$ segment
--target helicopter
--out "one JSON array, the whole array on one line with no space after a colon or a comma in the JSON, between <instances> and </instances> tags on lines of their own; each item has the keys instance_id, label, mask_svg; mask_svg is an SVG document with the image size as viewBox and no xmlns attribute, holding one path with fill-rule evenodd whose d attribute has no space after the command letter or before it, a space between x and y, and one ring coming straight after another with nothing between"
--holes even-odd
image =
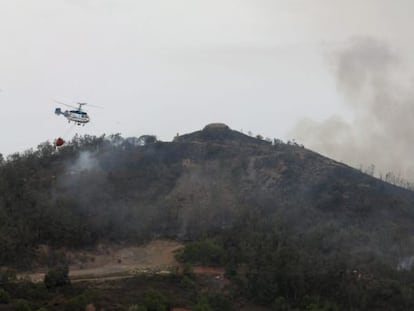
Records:
<instances>
[{"instance_id":1,"label":"helicopter","mask_svg":"<svg viewBox=\"0 0 414 311\"><path fill-rule=\"evenodd\" d=\"M63 103L55 101L58 103L69 107L74 108L74 110L68 110L62 111L62 109L60 108L56 108L55 110L55 114L58 115L63 115L66 119L67 117L69 124L72 120L75 124L79 125L83 126L90 121L88 114L84 111L82 109L83 106L87 105L87 103L77 103L78 107L76 107Z\"/></svg>"}]
</instances>

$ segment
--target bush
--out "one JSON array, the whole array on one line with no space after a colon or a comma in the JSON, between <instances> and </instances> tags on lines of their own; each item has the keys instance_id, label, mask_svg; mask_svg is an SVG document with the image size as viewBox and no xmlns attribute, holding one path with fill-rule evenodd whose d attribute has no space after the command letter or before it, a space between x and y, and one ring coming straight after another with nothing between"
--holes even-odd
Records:
<instances>
[{"instance_id":1,"label":"bush","mask_svg":"<svg viewBox=\"0 0 414 311\"><path fill-rule=\"evenodd\" d=\"M290 307L285 298L281 296L280 296L276 298L275 297L274 303L273 301L272 308L275 310L286 311L290 310Z\"/></svg>"},{"instance_id":2,"label":"bush","mask_svg":"<svg viewBox=\"0 0 414 311\"><path fill-rule=\"evenodd\" d=\"M1 288L0 289L0 303L2 303L6 304L10 302L10 296L8 292Z\"/></svg>"},{"instance_id":3,"label":"bush","mask_svg":"<svg viewBox=\"0 0 414 311\"><path fill-rule=\"evenodd\" d=\"M13 270L8 268L2 267L0 269L0 285L9 283L11 281L16 280L16 272Z\"/></svg>"},{"instance_id":4,"label":"bush","mask_svg":"<svg viewBox=\"0 0 414 311\"><path fill-rule=\"evenodd\" d=\"M29 304L26 300L22 299L19 299L14 302L14 306L16 311L30 311L32 310Z\"/></svg>"},{"instance_id":5,"label":"bush","mask_svg":"<svg viewBox=\"0 0 414 311\"><path fill-rule=\"evenodd\" d=\"M221 294L216 294L208 297L208 302L211 307L213 310L222 311L231 311L232 309L231 303L229 298Z\"/></svg>"},{"instance_id":6,"label":"bush","mask_svg":"<svg viewBox=\"0 0 414 311\"><path fill-rule=\"evenodd\" d=\"M189 263L185 263L183 266L183 271L182 273L184 277L187 277L191 279L194 279L195 275L193 271L193 266Z\"/></svg>"},{"instance_id":7,"label":"bush","mask_svg":"<svg viewBox=\"0 0 414 311\"><path fill-rule=\"evenodd\" d=\"M84 311L86 307L90 302L90 300L88 296L84 294L83 294L76 296L68 300L65 306L65 310L70 311Z\"/></svg>"},{"instance_id":8,"label":"bush","mask_svg":"<svg viewBox=\"0 0 414 311\"><path fill-rule=\"evenodd\" d=\"M144 293L144 304L148 311L167 311L167 300L163 294L158 291L154 289L151 289Z\"/></svg>"},{"instance_id":9,"label":"bush","mask_svg":"<svg viewBox=\"0 0 414 311\"><path fill-rule=\"evenodd\" d=\"M194 264L211 265L222 265L224 261L224 255L225 253L223 247L211 239L207 239L198 241L187 244L183 251L177 255L177 259L182 262L190 263Z\"/></svg>"},{"instance_id":10,"label":"bush","mask_svg":"<svg viewBox=\"0 0 414 311\"><path fill-rule=\"evenodd\" d=\"M67 265L61 265L63 266L56 267L49 270L44 279L44 283L47 288L50 289L63 286L70 284L70 280L68 274L69 270Z\"/></svg>"},{"instance_id":11,"label":"bush","mask_svg":"<svg viewBox=\"0 0 414 311\"><path fill-rule=\"evenodd\" d=\"M203 296L201 297L200 297L197 303L192 309L194 311L213 311L213 309L209 304L207 299Z\"/></svg>"}]
</instances>

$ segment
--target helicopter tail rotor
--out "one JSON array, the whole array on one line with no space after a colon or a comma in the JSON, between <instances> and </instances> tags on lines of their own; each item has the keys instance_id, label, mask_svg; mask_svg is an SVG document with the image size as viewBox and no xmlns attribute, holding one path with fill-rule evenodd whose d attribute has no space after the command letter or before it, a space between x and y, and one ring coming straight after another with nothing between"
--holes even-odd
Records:
<instances>
[{"instance_id":1,"label":"helicopter tail rotor","mask_svg":"<svg viewBox=\"0 0 414 311\"><path fill-rule=\"evenodd\" d=\"M62 108L56 108L55 110L55 114L58 115L59 115L63 114L62 110L60 109Z\"/></svg>"}]
</instances>

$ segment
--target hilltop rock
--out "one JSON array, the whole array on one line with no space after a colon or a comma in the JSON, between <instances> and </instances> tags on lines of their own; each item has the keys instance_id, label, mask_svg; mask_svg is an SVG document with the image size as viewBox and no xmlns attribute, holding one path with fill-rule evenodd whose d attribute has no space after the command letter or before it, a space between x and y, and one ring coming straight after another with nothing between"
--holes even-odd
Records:
<instances>
[{"instance_id":1,"label":"hilltop rock","mask_svg":"<svg viewBox=\"0 0 414 311\"><path fill-rule=\"evenodd\" d=\"M187 134L175 137L174 142L194 142L205 143L209 142L211 143L232 144L237 145L244 144L265 145L269 145L270 143L266 141L260 139L254 138L237 131L233 130L225 124L221 123L212 123L205 126L202 130Z\"/></svg>"}]
</instances>

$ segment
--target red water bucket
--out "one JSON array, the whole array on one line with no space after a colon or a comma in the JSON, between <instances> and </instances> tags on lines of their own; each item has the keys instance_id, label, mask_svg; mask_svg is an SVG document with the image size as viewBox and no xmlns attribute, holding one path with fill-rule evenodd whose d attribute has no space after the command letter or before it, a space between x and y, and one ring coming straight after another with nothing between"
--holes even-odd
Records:
<instances>
[{"instance_id":1,"label":"red water bucket","mask_svg":"<svg viewBox=\"0 0 414 311\"><path fill-rule=\"evenodd\" d=\"M63 145L65 142L61 137L60 137L56 139L55 142L55 146L59 147Z\"/></svg>"}]
</instances>

